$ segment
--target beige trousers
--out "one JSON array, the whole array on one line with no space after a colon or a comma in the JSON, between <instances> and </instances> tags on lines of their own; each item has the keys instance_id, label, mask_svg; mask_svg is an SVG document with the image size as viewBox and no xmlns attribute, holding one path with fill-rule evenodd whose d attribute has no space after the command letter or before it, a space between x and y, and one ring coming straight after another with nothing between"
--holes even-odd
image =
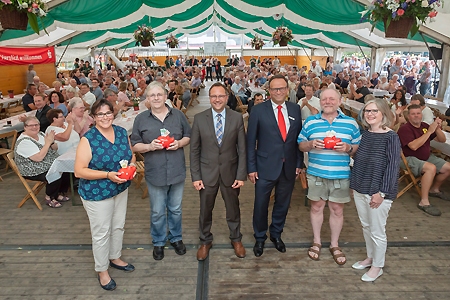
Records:
<instances>
[{"instance_id":1,"label":"beige trousers","mask_svg":"<svg viewBox=\"0 0 450 300\"><path fill-rule=\"evenodd\" d=\"M109 260L120 258L121 254L127 205L128 193L128 189L114 197L99 201L90 201L82 199L83 205L87 213L89 219L92 238L92 245L96 272L102 272L107 270L109 266Z\"/></svg>"}]
</instances>

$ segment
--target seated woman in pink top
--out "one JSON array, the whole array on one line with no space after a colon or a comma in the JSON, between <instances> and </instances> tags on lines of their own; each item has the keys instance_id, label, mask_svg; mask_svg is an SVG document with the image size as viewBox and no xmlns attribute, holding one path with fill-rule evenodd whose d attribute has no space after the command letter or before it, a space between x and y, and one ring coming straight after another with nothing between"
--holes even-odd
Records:
<instances>
[{"instance_id":1,"label":"seated woman in pink top","mask_svg":"<svg viewBox=\"0 0 450 300\"><path fill-rule=\"evenodd\" d=\"M70 100L69 105L72 111L67 115L66 119L73 118L74 129L79 135L81 138L87 132L94 123L93 117L89 116L89 111L86 110L82 99L78 97L75 97Z\"/></svg>"}]
</instances>

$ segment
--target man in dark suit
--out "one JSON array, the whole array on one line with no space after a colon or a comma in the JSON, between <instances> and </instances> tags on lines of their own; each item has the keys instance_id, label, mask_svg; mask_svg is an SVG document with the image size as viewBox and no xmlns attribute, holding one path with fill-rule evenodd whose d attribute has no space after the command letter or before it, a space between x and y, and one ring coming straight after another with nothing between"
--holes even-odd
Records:
<instances>
[{"instance_id":1,"label":"man in dark suit","mask_svg":"<svg viewBox=\"0 0 450 300\"><path fill-rule=\"evenodd\" d=\"M40 131L45 132L48 126L49 128L50 125L50 121L46 116L47 112L51 109L51 107L47 105L45 99L45 95L43 94L35 94L33 98L34 102L35 111L36 111L35 117L39 120L40 124ZM19 117L19 121L24 122L27 116L25 114L20 116Z\"/></svg>"},{"instance_id":2,"label":"man in dark suit","mask_svg":"<svg viewBox=\"0 0 450 300\"><path fill-rule=\"evenodd\" d=\"M196 59L194 55L192 55L190 61L190 66L198 66L198 59Z\"/></svg>"},{"instance_id":3,"label":"man in dark suit","mask_svg":"<svg viewBox=\"0 0 450 300\"><path fill-rule=\"evenodd\" d=\"M288 81L283 75L274 75L269 82L270 100L253 107L249 119L247 133L247 168L250 181L255 184L255 197L253 219L254 236L256 240L253 250L256 257L263 255L264 242L267 238L268 220L268 207L272 189L275 187L275 201L272 213L272 223L269 228L270 238L279 252L286 252L285 246L281 238L296 178L300 172L303 162L303 153L299 151L296 140L301 130L302 123L300 107L293 103L285 102L288 91Z\"/></svg>"},{"instance_id":4,"label":"man in dark suit","mask_svg":"<svg viewBox=\"0 0 450 300\"><path fill-rule=\"evenodd\" d=\"M216 80L221 81L222 79L222 74L221 63L219 59L216 59L214 67L215 69L216 76Z\"/></svg>"},{"instance_id":5,"label":"man in dark suit","mask_svg":"<svg viewBox=\"0 0 450 300\"><path fill-rule=\"evenodd\" d=\"M241 242L239 196L240 189L247 177L246 164L246 146L244 126L242 115L225 107L228 99L228 94L224 85L218 82L212 85L209 92L211 107L195 116L191 135L190 167L193 184L200 194L200 209L199 224L201 245L197 253L197 259L201 261L207 259L213 240L213 236L210 230L212 223L212 212L219 187L226 206L226 217L230 233L231 243L237 257L241 258L245 257L245 249Z\"/></svg>"}]
</instances>

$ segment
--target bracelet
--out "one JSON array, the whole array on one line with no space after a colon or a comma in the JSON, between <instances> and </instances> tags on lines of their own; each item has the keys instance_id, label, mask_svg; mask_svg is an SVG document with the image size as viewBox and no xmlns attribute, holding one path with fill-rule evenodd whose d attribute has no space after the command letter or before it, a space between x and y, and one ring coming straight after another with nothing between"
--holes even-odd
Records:
<instances>
[{"instance_id":1,"label":"bracelet","mask_svg":"<svg viewBox=\"0 0 450 300\"><path fill-rule=\"evenodd\" d=\"M346 152L349 154L353 151L353 147L351 144L350 147L349 151Z\"/></svg>"},{"instance_id":2,"label":"bracelet","mask_svg":"<svg viewBox=\"0 0 450 300\"><path fill-rule=\"evenodd\" d=\"M109 175L110 171L107 171L107 174L106 179L109 179Z\"/></svg>"}]
</instances>

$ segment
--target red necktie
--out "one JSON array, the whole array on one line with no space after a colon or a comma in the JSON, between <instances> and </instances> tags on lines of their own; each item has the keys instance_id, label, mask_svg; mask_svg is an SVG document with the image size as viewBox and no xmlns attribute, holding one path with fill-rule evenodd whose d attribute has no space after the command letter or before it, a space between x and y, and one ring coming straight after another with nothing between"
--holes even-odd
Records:
<instances>
[{"instance_id":1,"label":"red necktie","mask_svg":"<svg viewBox=\"0 0 450 300\"><path fill-rule=\"evenodd\" d=\"M282 113L282 106L280 105L276 108L278 108L278 126L280 130L280 132L284 141L286 140L286 126L283 114Z\"/></svg>"}]
</instances>

